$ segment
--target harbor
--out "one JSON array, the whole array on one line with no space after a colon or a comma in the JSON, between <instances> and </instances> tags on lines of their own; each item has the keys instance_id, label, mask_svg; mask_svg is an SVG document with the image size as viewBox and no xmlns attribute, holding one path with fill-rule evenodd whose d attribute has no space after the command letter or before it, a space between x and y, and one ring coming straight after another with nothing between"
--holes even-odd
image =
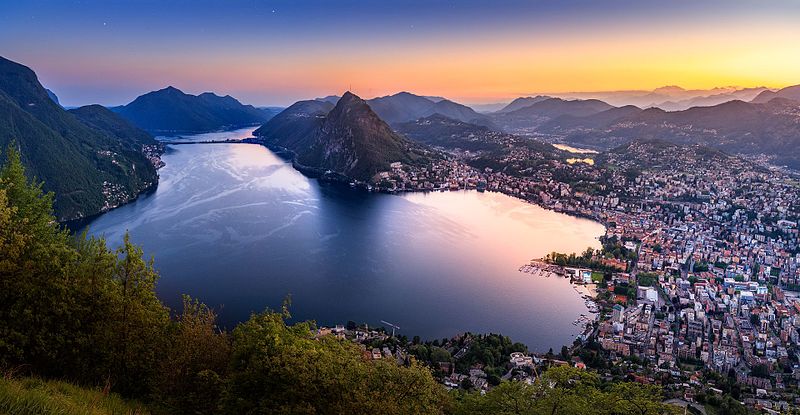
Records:
<instances>
[{"instance_id":1,"label":"harbor","mask_svg":"<svg viewBox=\"0 0 800 415\"><path fill-rule=\"evenodd\" d=\"M587 269L570 267L563 267L558 265L550 264L540 259L536 259L520 267L518 271L535 277L554 278L568 278L574 290L581 296L589 314L582 313L571 323L582 329L581 339L587 338L594 328L593 323L599 320L601 309L595 300L597 295L596 284L591 281L591 270Z\"/></svg>"}]
</instances>

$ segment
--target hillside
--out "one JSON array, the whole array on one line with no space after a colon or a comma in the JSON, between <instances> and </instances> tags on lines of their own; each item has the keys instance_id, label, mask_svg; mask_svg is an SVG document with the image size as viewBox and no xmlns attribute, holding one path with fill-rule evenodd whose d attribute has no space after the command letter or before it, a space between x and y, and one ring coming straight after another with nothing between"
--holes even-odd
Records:
<instances>
[{"instance_id":1,"label":"hillside","mask_svg":"<svg viewBox=\"0 0 800 415\"><path fill-rule=\"evenodd\" d=\"M255 137L260 137L273 145L290 149L304 148L311 145L314 134L324 121L326 115L334 108L334 104L326 100L308 100L296 102L272 118L253 133Z\"/></svg>"},{"instance_id":2,"label":"hillside","mask_svg":"<svg viewBox=\"0 0 800 415\"><path fill-rule=\"evenodd\" d=\"M141 128L154 133L196 133L213 131L225 128L257 124L267 121L270 117L270 111L261 110L249 105L244 105L231 96L220 96L207 92L196 96L185 93L176 88L170 86L160 90L151 92L138 97L127 105L111 109Z\"/></svg>"},{"instance_id":3,"label":"hillside","mask_svg":"<svg viewBox=\"0 0 800 415\"><path fill-rule=\"evenodd\" d=\"M612 108L601 112L586 116L562 115L544 123L538 130L539 132L550 133L556 133L568 131L575 129L583 129L600 128L621 119L634 116L640 113L641 109L631 105Z\"/></svg>"},{"instance_id":4,"label":"hillside","mask_svg":"<svg viewBox=\"0 0 800 415\"><path fill-rule=\"evenodd\" d=\"M315 131L312 144L308 148L296 147L292 149L297 155L297 160L301 165L332 171L359 180L369 180L378 172L388 170L391 162L399 162L416 164L424 161L415 144L394 132L370 107L366 101L347 91L327 115L319 128Z\"/></svg>"},{"instance_id":5,"label":"hillside","mask_svg":"<svg viewBox=\"0 0 800 415\"><path fill-rule=\"evenodd\" d=\"M425 145L447 149L461 149L473 151L490 150L496 150L501 146L485 139L490 130L488 127L471 124L449 118L437 113L429 117L421 118L417 120L398 124L396 128L397 132L417 142Z\"/></svg>"},{"instance_id":6,"label":"hillside","mask_svg":"<svg viewBox=\"0 0 800 415\"><path fill-rule=\"evenodd\" d=\"M145 140L143 132L126 128L115 132L107 130L100 122L101 117L106 126L114 124L113 117L106 116L94 118L97 124L83 121L54 102L39 82L34 72L24 66L0 57L0 146L4 157L7 146L13 142L18 148L29 175L45 182L44 189L55 193L55 212L59 220L77 219L96 214L132 200L140 193L157 183L158 177L154 167L141 151L120 138L124 136L133 141ZM83 115L94 111L90 109L77 112Z\"/></svg>"},{"instance_id":7,"label":"hillside","mask_svg":"<svg viewBox=\"0 0 800 415\"><path fill-rule=\"evenodd\" d=\"M723 161L733 157L718 150L703 145L680 145L668 141L656 139L637 139L599 154L596 158L596 163L602 165L609 165L615 168L635 169L639 170L656 169L668 166L686 165L687 170L699 163L707 163L711 161Z\"/></svg>"}]
</instances>

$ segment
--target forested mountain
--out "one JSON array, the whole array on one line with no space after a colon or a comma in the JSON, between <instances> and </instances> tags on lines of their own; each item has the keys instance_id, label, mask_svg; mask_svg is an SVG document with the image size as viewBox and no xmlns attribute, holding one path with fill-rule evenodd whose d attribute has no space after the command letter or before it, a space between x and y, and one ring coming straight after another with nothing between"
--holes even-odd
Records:
<instances>
[{"instance_id":1,"label":"forested mountain","mask_svg":"<svg viewBox=\"0 0 800 415\"><path fill-rule=\"evenodd\" d=\"M310 146L313 139L313 135L324 121L325 117L335 105L328 100L313 100L299 101L290 106L272 118L254 132L254 136L266 139L270 144L289 149L296 149Z\"/></svg>"},{"instance_id":2,"label":"forested mountain","mask_svg":"<svg viewBox=\"0 0 800 415\"><path fill-rule=\"evenodd\" d=\"M314 137L309 141L300 141L288 149L295 151L297 162L305 166L332 171L354 179L368 181L378 172L388 170L391 162L399 162L415 164L426 161L417 145L394 132L386 123L377 116L366 102L352 93L346 92L331 111L322 119L314 118L314 123L320 123L317 129L308 137Z\"/></svg>"},{"instance_id":3,"label":"forested mountain","mask_svg":"<svg viewBox=\"0 0 800 415\"><path fill-rule=\"evenodd\" d=\"M258 109L250 105L243 105L237 100L230 96L219 96L209 92L196 95L187 94L174 87L170 86L160 90L151 92L138 97L127 105L111 109L141 128L154 133L195 133L213 131L225 128L257 124L267 121L271 116L271 111Z\"/></svg>"},{"instance_id":4,"label":"forested mountain","mask_svg":"<svg viewBox=\"0 0 800 415\"><path fill-rule=\"evenodd\" d=\"M29 175L45 182L44 189L55 193L54 209L59 220L77 219L95 214L134 199L138 194L156 184L158 179L154 166L142 153L140 144L149 139L147 134L128 125L112 114L91 108L72 113L65 110L53 101L32 70L22 65L0 57L0 147L4 150L12 143L18 148Z\"/></svg>"}]
</instances>

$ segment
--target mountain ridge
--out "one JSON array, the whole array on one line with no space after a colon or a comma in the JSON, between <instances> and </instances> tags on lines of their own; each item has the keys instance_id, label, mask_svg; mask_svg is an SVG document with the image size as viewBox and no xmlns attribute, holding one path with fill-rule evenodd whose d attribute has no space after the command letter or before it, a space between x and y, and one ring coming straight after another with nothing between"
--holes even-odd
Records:
<instances>
[{"instance_id":1,"label":"mountain ridge","mask_svg":"<svg viewBox=\"0 0 800 415\"><path fill-rule=\"evenodd\" d=\"M14 143L31 178L44 181L44 189L55 193L55 213L60 221L84 218L131 201L140 193L157 184L158 176L154 166L142 152L139 142L146 133L138 131L132 136L130 128L111 132L99 124L99 119L94 123L67 111L53 101L39 81L34 71L23 65L0 57L0 147L3 154L10 143ZM116 115L103 113L104 122L110 125L120 121Z\"/></svg>"},{"instance_id":2,"label":"mountain ridge","mask_svg":"<svg viewBox=\"0 0 800 415\"><path fill-rule=\"evenodd\" d=\"M245 105L229 95L220 96L210 92L205 92L198 95L187 94L172 85L158 90L149 92L138 97L126 105L110 108L139 127L153 133L199 133L213 131L222 129L262 123L269 119L269 112L258 109L250 105Z\"/></svg>"},{"instance_id":3,"label":"mountain ridge","mask_svg":"<svg viewBox=\"0 0 800 415\"><path fill-rule=\"evenodd\" d=\"M327 171L360 181L370 181L376 173L390 169L390 164L394 162L413 164L425 162L424 151L416 144L394 132L389 125L376 114L366 101L348 91L338 100L336 105L323 115L325 101L301 101L292 105L254 133L268 145L277 145L293 152L295 162L304 169L311 169L320 172ZM294 129L305 131L302 136L296 134L280 135L284 131L290 131ZM310 109L317 111L310 114L301 112Z\"/></svg>"}]
</instances>

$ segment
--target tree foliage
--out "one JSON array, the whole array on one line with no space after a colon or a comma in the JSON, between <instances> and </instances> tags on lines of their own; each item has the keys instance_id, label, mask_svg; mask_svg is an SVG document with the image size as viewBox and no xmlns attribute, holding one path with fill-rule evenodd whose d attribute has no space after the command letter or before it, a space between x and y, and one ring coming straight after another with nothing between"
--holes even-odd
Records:
<instances>
[{"instance_id":1,"label":"tree foliage","mask_svg":"<svg viewBox=\"0 0 800 415\"><path fill-rule=\"evenodd\" d=\"M458 415L496 414L503 415L615 415L619 414L660 415L674 412L674 408L663 403L660 389L654 386L625 382L604 389L597 375L567 366L559 366L548 370L532 384L521 382L504 382L483 395L477 394L461 395L456 411Z\"/></svg>"}]
</instances>

